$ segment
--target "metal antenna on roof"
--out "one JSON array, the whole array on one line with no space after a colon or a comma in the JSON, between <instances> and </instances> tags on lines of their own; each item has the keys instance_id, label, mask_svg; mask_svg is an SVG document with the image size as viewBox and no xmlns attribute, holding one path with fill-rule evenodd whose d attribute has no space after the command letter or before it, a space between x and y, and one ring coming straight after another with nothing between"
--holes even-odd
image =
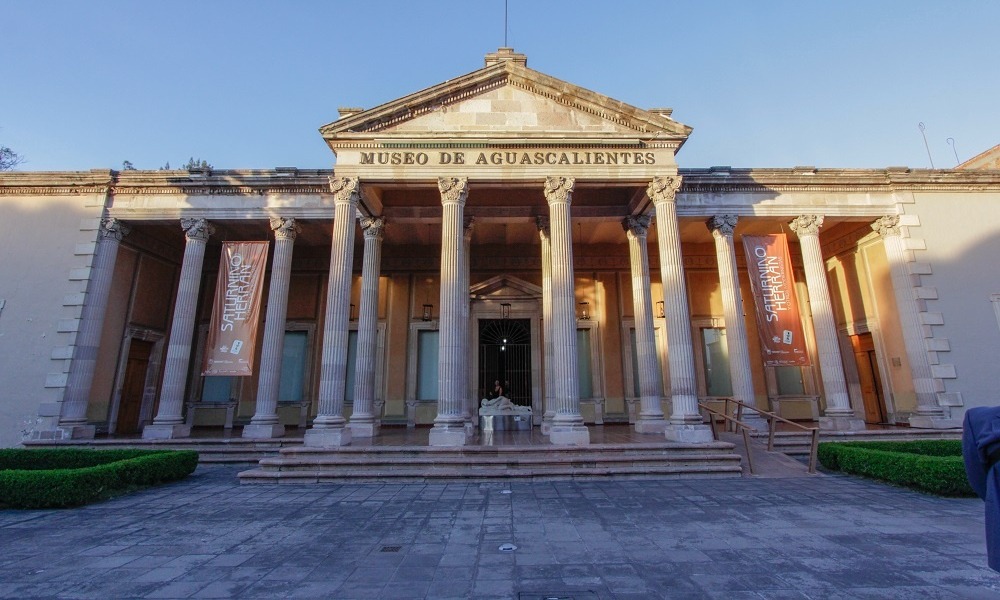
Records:
<instances>
[{"instance_id":1,"label":"metal antenna on roof","mask_svg":"<svg viewBox=\"0 0 1000 600\"><path fill-rule=\"evenodd\" d=\"M925 126L923 122L918 122L918 128L921 133L932 169L936 168L935 167L931 155L925 133Z\"/></svg>"},{"instance_id":2,"label":"metal antenna on roof","mask_svg":"<svg viewBox=\"0 0 1000 600\"><path fill-rule=\"evenodd\" d=\"M960 161L957 152L956 146L955 139L949 136L945 141L952 147L956 162L956 166L960 164Z\"/></svg>"}]
</instances>

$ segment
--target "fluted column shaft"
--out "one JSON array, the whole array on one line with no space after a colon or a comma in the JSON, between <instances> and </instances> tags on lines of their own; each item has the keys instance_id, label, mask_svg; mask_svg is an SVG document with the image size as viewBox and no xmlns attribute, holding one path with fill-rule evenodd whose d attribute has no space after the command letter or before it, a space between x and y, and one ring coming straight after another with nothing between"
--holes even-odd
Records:
<instances>
[{"instance_id":1,"label":"fluted column shaft","mask_svg":"<svg viewBox=\"0 0 1000 600\"><path fill-rule=\"evenodd\" d=\"M278 423L277 409L284 341L292 258L295 238L299 228L293 218L270 218L270 225L275 237L275 247L272 262L266 314L255 411L250 424L243 429L242 437L253 438L268 438L281 437L284 433L284 427Z\"/></svg>"},{"instance_id":2,"label":"fluted column shaft","mask_svg":"<svg viewBox=\"0 0 1000 600\"><path fill-rule=\"evenodd\" d=\"M353 435L359 437L373 437L378 430L378 421L373 413L375 394L378 309L378 298L382 240L385 222L382 217L376 218L362 218L360 222L364 237L364 249L356 363L356 371L353 409L350 424Z\"/></svg>"},{"instance_id":3,"label":"fluted column shaft","mask_svg":"<svg viewBox=\"0 0 1000 600\"><path fill-rule=\"evenodd\" d=\"M544 397L544 410L541 431L544 435L548 435L555 415L554 398L554 390L555 384L553 371L554 367L552 316L552 263L550 230L548 217L538 216L536 220L540 238L542 270L542 317L543 351L544 368L543 373Z\"/></svg>"},{"instance_id":4,"label":"fluted column shaft","mask_svg":"<svg viewBox=\"0 0 1000 600\"><path fill-rule=\"evenodd\" d=\"M909 365L917 401L917 413L910 418L910 425L917 427L936 428L961 426L957 419L947 418L937 400L937 391L925 344L924 327L921 322L910 276L907 267L906 251L899 227L899 217L894 214L877 219L871 226L882 238L889 265L895 300L895 306L902 330Z\"/></svg>"},{"instance_id":5,"label":"fluted column shaft","mask_svg":"<svg viewBox=\"0 0 1000 600\"><path fill-rule=\"evenodd\" d=\"M662 433L666 424L660 402L662 396L660 367L657 355L654 326L652 316L652 304L647 243L647 234L651 219L645 215L625 218L623 224L629 244L636 343L640 399L640 413L635 424L635 431L641 433Z\"/></svg>"},{"instance_id":6,"label":"fluted column shaft","mask_svg":"<svg viewBox=\"0 0 1000 600\"><path fill-rule=\"evenodd\" d=\"M679 230L676 209L676 195L681 185L681 178L677 176L654 177L646 190L655 207L658 244L667 338L671 401L670 427L665 432L667 438L676 441L702 442L711 440L711 432L699 413L689 310Z\"/></svg>"},{"instance_id":7,"label":"fluted column shaft","mask_svg":"<svg viewBox=\"0 0 1000 600\"><path fill-rule=\"evenodd\" d=\"M463 291L461 287L462 276L463 226L463 211L468 191L468 182L466 178L440 178L438 182L442 204L442 229L440 295L438 413L429 436L429 445L440 446L464 445L466 440L463 415L463 395L461 370L464 363L462 354L466 345L462 339ZM469 293L465 290L464 295L467 303Z\"/></svg>"},{"instance_id":8,"label":"fluted column shaft","mask_svg":"<svg viewBox=\"0 0 1000 600\"><path fill-rule=\"evenodd\" d=\"M182 412L183 400L192 344L198 296L207 241L215 229L204 219L181 219L181 225L185 232L186 241L167 350L158 412L152 424L144 427L143 438L162 438L185 437L190 434L190 424L184 425Z\"/></svg>"},{"instance_id":9,"label":"fluted column shaft","mask_svg":"<svg viewBox=\"0 0 1000 600\"><path fill-rule=\"evenodd\" d=\"M73 428L72 437L93 437L95 428L87 426L86 415L109 296L120 242L131 229L118 219L108 218L101 221L96 249L91 269L90 277L73 354L73 359L67 379L67 385L61 408L60 426Z\"/></svg>"},{"instance_id":10,"label":"fluted column shaft","mask_svg":"<svg viewBox=\"0 0 1000 600\"><path fill-rule=\"evenodd\" d=\"M573 262L571 212L572 191L576 180L566 177L548 177L545 184L545 195L549 208L552 278L552 330L555 413L550 430L550 441L555 444L589 445L589 432L583 423L580 407L577 358L575 299L575 284Z\"/></svg>"},{"instance_id":11,"label":"fluted column shaft","mask_svg":"<svg viewBox=\"0 0 1000 600\"><path fill-rule=\"evenodd\" d=\"M737 215L719 215L708 219L708 226L715 240L722 297L733 394L734 398L751 406L755 406L755 399L742 300L739 286L733 234L738 219Z\"/></svg>"},{"instance_id":12,"label":"fluted column shaft","mask_svg":"<svg viewBox=\"0 0 1000 600\"><path fill-rule=\"evenodd\" d=\"M470 389L471 374L470 361L471 354L470 347L470 301L469 297L471 264L470 260L471 242L474 223L474 218L468 216L464 219L463 236L463 246L460 259L461 265L459 272L461 279L458 285L462 295L460 306L462 312L459 322L461 330L460 335L464 348L461 354L461 367L459 372L460 376L462 393L465 400L463 407L463 419L469 428L470 434L478 424L478 410L476 394Z\"/></svg>"},{"instance_id":13,"label":"fluted column shaft","mask_svg":"<svg viewBox=\"0 0 1000 600\"><path fill-rule=\"evenodd\" d=\"M352 275L356 209L359 193L359 182L357 178L341 178L331 177L330 182L335 201L329 274L326 303L320 376L319 409L312 428L305 433L304 444L310 446L332 446L349 445L352 433L344 425L343 408L346 390L346 376L348 329L351 279Z\"/></svg>"},{"instance_id":14,"label":"fluted column shaft","mask_svg":"<svg viewBox=\"0 0 1000 600\"><path fill-rule=\"evenodd\" d=\"M825 218L821 215L803 215L790 222L789 226L798 236L804 267L816 340L821 375L826 403L825 417L854 417L854 412L851 407L843 369L843 362L837 338L837 332L818 232ZM854 428L863 427L863 422L857 420Z\"/></svg>"}]
</instances>

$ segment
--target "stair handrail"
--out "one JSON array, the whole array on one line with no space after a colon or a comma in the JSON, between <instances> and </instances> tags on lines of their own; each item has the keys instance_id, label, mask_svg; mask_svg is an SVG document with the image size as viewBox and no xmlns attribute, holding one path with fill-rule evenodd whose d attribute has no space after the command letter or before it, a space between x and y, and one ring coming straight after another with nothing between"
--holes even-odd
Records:
<instances>
[{"instance_id":1,"label":"stair handrail","mask_svg":"<svg viewBox=\"0 0 1000 600\"><path fill-rule=\"evenodd\" d=\"M729 415L727 409L726 413L721 413L707 406L707 405L699 401L698 406L711 415L722 417L727 424L727 432L731 423L736 430L741 430L744 441L746 451L748 468L751 475L755 474L749 440L748 430L754 430L756 429ZM710 417L709 421L714 440L719 441L715 418Z\"/></svg>"},{"instance_id":2,"label":"stair handrail","mask_svg":"<svg viewBox=\"0 0 1000 600\"><path fill-rule=\"evenodd\" d=\"M768 422L768 451L773 452L776 427L776 421L783 422L810 433L811 437L808 471L811 475L816 473L819 436L819 429L815 427L809 427L782 417L772 412L766 411L730 397L712 399L716 402L721 401L725 403L724 411L728 416L730 403L736 404L736 419L742 419L743 407L764 416Z\"/></svg>"}]
</instances>

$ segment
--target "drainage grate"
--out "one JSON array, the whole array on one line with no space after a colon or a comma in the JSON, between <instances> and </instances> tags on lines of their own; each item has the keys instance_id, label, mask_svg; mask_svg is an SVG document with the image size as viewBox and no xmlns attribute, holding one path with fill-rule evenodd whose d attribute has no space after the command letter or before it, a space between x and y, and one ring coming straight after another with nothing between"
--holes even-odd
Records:
<instances>
[{"instance_id":1,"label":"drainage grate","mask_svg":"<svg viewBox=\"0 0 1000 600\"><path fill-rule=\"evenodd\" d=\"M385 553L395 553L400 551L402 547L401 545L387 545L381 547L380 552Z\"/></svg>"}]
</instances>

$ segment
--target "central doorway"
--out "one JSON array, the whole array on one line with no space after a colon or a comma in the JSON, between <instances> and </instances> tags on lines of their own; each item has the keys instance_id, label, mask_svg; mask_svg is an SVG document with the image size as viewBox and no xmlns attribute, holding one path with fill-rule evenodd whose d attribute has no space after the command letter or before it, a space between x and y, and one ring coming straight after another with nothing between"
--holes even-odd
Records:
<instances>
[{"instance_id":1,"label":"central doorway","mask_svg":"<svg viewBox=\"0 0 1000 600\"><path fill-rule=\"evenodd\" d=\"M488 397L494 386L494 381L499 380L503 385L505 394L515 405L532 407L532 377L531 366L532 360L530 319L479 319L479 345L478 386L482 397Z\"/></svg>"}]
</instances>

